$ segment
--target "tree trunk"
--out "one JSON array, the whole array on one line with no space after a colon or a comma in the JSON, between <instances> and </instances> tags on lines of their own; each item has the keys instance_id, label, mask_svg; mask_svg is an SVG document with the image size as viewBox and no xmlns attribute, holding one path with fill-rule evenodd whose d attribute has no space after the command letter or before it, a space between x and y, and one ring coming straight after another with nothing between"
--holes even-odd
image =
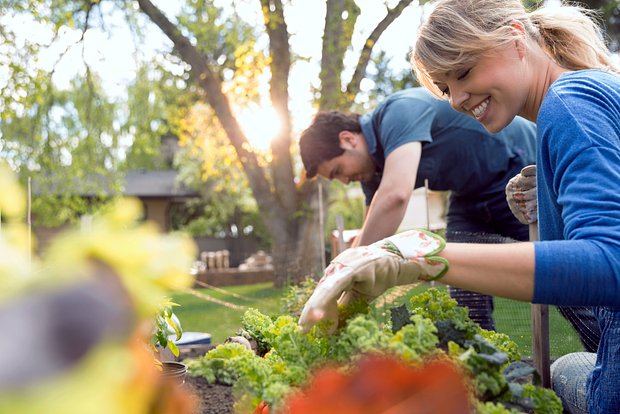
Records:
<instances>
[{"instance_id":1,"label":"tree trunk","mask_svg":"<svg viewBox=\"0 0 620 414\"><path fill-rule=\"evenodd\" d=\"M287 234L281 234L274 237L272 248L272 256L275 274L274 287L284 287L297 282L300 278L299 275L301 272L300 267L300 263L297 246L298 244L296 238L291 237Z\"/></svg>"},{"instance_id":2,"label":"tree trunk","mask_svg":"<svg viewBox=\"0 0 620 414\"><path fill-rule=\"evenodd\" d=\"M319 213L318 187L316 181L308 181L296 191L300 200L300 208L295 211L286 212L282 207L276 214L271 213L267 216L263 216L272 236L272 256L275 274L275 286L280 287L299 282L307 277L317 278L322 275L324 263L323 229L320 228ZM287 219L294 216L292 220Z\"/></svg>"},{"instance_id":3,"label":"tree trunk","mask_svg":"<svg viewBox=\"0 0 620 414\"><path fill-rule=\"evenodd\" d=\"M306 182L299 188L295 187L293 165L291 157L292 132L288 90L288 78L291 62L289 46L289 36L281 0L260 0L266 30L270 40L271 72L270 95L273 106L285 122L283 128L271 145L272 161L268 169L262 166L255 153L248 149L247 140L236 119L227 98L222 89L222 81L207 63L207 59L173 23L149 0L136 0L140 8L169 38L184 61L190 65L192 76L205 94L206 101L213 109L235 150L242 165L264 221L272 238L272 254L276 275L275 286L282 286L309 276L315 278L321 276L324 266L324 228L321 229L317 181ZM374 45L382 33L412 0L402 0L394 7L387 10L387 16L372 33L365 45L354 76L347 88L343 88L341 76L344 66L344 55L350 43L360 11L354 0L327 0L320 75L321 87L319 109L342 109L343 104L347 106L357 93ZM322 196L327 198L327 187Z\"/></svg>"},{"instance_id":4,"label":"tree trunk","mask_svg":"<svg viewBox=\"0 0 620 414\"><path fill-rule=\"evenodd\" d=\"M306 184L308 188L304 188L303 196L305 201L304 205L308 207L304 210L303 219L299 222L298 250L300 270L298 281L302 280L308 277L317 279L322 276L325 264L324 232L324 227L321 227L318 182L315 180ZM325 207L325 202L323 202L323 215L326 215ZM326 191L323 191L323 201L325 201Z\"/></svg>"}]
</instances>

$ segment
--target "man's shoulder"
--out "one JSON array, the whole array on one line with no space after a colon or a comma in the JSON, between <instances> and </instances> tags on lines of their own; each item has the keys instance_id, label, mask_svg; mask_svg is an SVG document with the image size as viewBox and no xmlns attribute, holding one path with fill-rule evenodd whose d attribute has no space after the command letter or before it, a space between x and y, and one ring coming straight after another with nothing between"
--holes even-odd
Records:
<instances>
[{"instance_id":1,"label":"man's shoulder","mask_svg":"<svg viewBox=\"0 0 620 414\"><path fill-rule=\"evenodd\" d=\"M510 124L503 129L500 133L511 134L516 134L528 136L535 138L536 134L536 124L520 116L516 116Z\"/></svg>"},{"instance_id":2,"label":"man's shoulder","mask_svg":"<svg viewBox=\"0 0 620 414\"><path fill-rule=\"evenodd\" d=\"M452 109L450 105L447 101L440 100L431 95L427 90L421 87L416 87L399 91L388 96L376 106L374 110L365 117L366 121L371 118L380 123L394 121L402 122L403 119L416 120L423 118L433 119L438 116L445 118L459 117L462 115Z\"/></svg>"},{"instance_id":3,"label":"man's shoulder","mask_svg":"<svg viewBox=\"0 0 620 414\"><path fill-rule=\"evenodd\" d=\"M410 88L399 91L387 96L384 102L391 102L406 101L415 100L427 103L438 104L448 103L435 97L428 91L422 87L413 87L415 88Z\"/></svg>"}]
</instances>

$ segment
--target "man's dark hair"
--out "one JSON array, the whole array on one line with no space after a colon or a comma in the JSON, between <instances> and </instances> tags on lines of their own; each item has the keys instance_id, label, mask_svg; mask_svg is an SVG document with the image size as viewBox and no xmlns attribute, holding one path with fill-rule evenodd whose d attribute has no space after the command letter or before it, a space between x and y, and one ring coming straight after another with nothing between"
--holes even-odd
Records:
<instances>
[{"instance_id":1,"label":"man's dark hair","mask_svg":"<svg viewBox=\"0 0 620 414\"><path fill-rule=\"evenodd\" d=\"M301 158L305 169L307 178L312 178L316 176L318 167L322 162L330 160L341 155L345 151L340 146L339 133L342 131L348 131L357 133L361 133L361 127L359 122L360 114L347 114L336 111L323 111L316 114L310 126L304 130L301 134L299 142Z\"/></svg>"}]
</instances>

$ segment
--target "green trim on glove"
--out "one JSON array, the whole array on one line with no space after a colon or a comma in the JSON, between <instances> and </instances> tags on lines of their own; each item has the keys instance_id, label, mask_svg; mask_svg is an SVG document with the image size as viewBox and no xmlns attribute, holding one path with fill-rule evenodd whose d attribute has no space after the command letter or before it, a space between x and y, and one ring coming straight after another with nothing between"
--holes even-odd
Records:
<instances>
[{"instance_id":1,"label":"green trim on glove","mask_svg":"<svg viewBox=\"0 0 620 414\"><path fill-rule=\"evenodd\" d=\"M435 281L441 278L448 272L449 268L449 264L448 260L442 257L437 256L430 259L436 262L440 262L444 264L445 266L444 270L441 273L434 277L427 279L423 279L421 280L431 281Z\"/></svg>"},{"instance_id":2,"label":"green trim on glove","mask_svg":"<svg viewBox=\"0 0 620 414\"><path fill-rule=\"evenodd\" d=\"M428 230L422 229L417 229L417 230L430 236L440 241L441 245L435 250L427 254L427 256L433 256L438 253L442 251L445 247L446 243L445 239L441 236Z\"/></svg>"},{"instance_id":3,"label":"green trim on glove","mask_svg":"<svg viewBox=\"0 0 620 414\"><path fill-rule=\"evenodd\" d=\"M416 231L424 234L434 239L439 242L439 246L422 257L425 259L434 262L442 263L444 266L444 270L439 274L431 278L420 278L421 280L428 281L434 281L439 279L445 275L449 269L449 263L447 259L435 255L443 250L446 245L445 239L441 236L435 233L425 229L412 229L412 231ZM391 253L396 255L404 260L408 260L395 243L389 240L397 235L389 237L380 241L381 245L381 248Z\"/></svg>"},{"instance_id":4,"label":"green trim on glove","mask_svg":"<svg viewBox=\"0 0 620 414\"><path fill-rule=\"evenodd\" d=\"M446 243L445 239L441 236L437 234L427 230L423 229L418 230L440 241L441 243L440 247L426 256L425 257L430 259L431 255L433 261L440 262L445 265L445 269L438 275L434 277L426 280L429 281L435 281L441 278L448 272L449 268L449 264L448 260L442 257L436 256L435 255L440 252L444 250Z\"/></svg>"}]
</instances>

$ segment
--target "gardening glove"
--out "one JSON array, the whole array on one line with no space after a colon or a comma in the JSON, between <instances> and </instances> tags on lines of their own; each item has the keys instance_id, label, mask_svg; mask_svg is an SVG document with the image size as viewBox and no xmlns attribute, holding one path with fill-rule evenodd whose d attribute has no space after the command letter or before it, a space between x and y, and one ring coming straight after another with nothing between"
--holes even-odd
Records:
<instances>
[{"instance_id":1,"label":"gardening glove","mask_svg":"<svg viewBox=\"0 0 620 414\"><path fill-rule=\"evenodd\" d=\"M384 239L370 245L350 248L334 258L325 271L315 290L304 306L299 321L303 330L307 331L321 319L333 322L329 329L333 331L337 328L339 302L345 304L355 297L362 297L368 300L374 299L392 286L410 284L420 280L434 280L443 276L448 271L448 261L435 255L445 248L445 241L438 235L422 230L410 230Z\"/></svg>"},{"instance_id":2,"label":"gardening glove","mask_svg":"<svg viewBox=\"0 0 620 414\"><path fill-rule=\"evenodd\" d=\"M522 224L529 224L537 222L537 198L536 175L536 165L530 165L523 168L520 173L513 177L507 184L505 189L507 202L512 213Z\"/></svg>"}]
</instances>

